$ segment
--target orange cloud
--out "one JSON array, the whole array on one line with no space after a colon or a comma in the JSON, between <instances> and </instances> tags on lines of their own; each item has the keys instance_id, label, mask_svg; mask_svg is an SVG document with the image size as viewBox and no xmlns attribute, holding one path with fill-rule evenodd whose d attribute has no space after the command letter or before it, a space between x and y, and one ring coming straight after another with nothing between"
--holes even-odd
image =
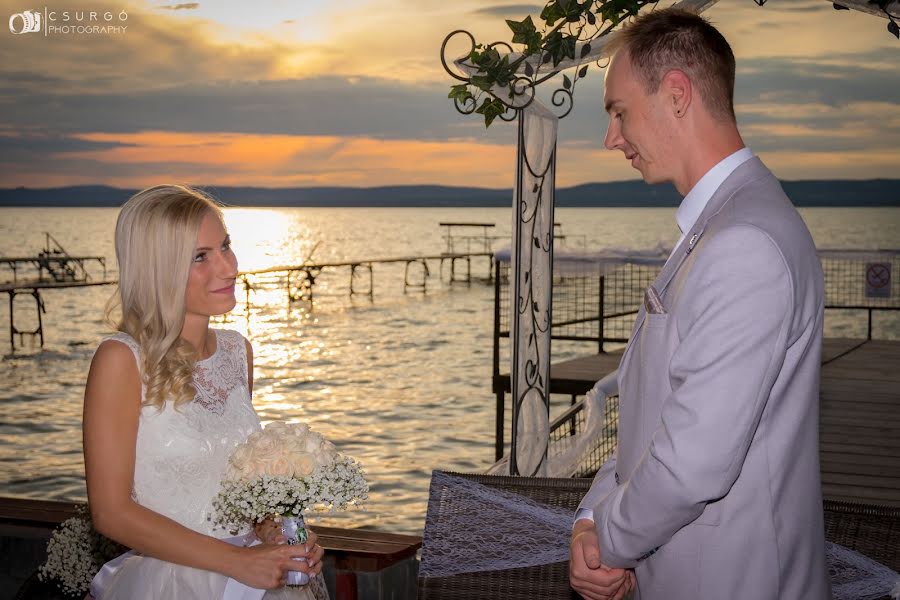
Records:
<instances>
[{"instance_id":1,"label":"orange cloud","mask_svg":"<svg viewBox=\"0 0 900 600\"><path fill-rule=\"evenodd\" d=\"M381 140L367 137L267 135L223 133L180 133L153 131L127 134L93 133L73 136L81 140L122 145L104 149L52 154L47 159L51 165L56 161L94 164L91 175L42 165L40 172L7 172L0 180L0 185L41 187L94 183L126 187L140 187L164 180L185 181L198 184L267 186L274 187L321 185L366 187L399 184L431 184L511 187L515 152L514 144L487 144L468 139L443 141ZM47 170L57 174L48 179Z\"/></svg>"}]
</instances>

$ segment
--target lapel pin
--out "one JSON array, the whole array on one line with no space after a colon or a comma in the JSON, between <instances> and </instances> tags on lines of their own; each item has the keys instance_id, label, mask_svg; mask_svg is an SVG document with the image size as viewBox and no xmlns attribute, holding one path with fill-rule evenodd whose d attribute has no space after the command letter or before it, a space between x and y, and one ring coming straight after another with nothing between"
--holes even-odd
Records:
<instances>
[{"instance_id":1,"label":"lapel pin","mask_svg":"<svg viewBox=\"0 0 900 600\"><path fill-rule=\"evenodd\" d=\"M699 233L695 233L691 238L689 241L689 246L686 252L686 254L690 254L696 242L699 237Z\"/></svg>"}]
</instances>

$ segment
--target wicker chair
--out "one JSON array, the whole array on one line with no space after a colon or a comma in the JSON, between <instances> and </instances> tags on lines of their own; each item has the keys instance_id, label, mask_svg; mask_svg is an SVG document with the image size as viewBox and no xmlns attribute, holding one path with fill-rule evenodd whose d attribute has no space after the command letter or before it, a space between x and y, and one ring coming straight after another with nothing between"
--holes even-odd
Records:
<instances>
[{"instance_id":1,"label":"wicker chair","mask_svg":"<svg viewBox=\"0 0 900 600\"><path fill-rule=\"evenodd\" d=\"M535 567L460 574L446 577L418 577L418 598L431 600L522 599L532 598L569 600L580 597L570 589L568 573L568 561ZM536 501L552 506L570 508L573 512L590 486L591 479L508 477L474 474L447 473L454 476L471 480L481 484L522 495ZM438 506L429 505L428 511L439 511L438 517L460 509L456 505L442 503Z\"/></svg>"},{"instance_id":2,"label":"wicker chair","mask_svg":"<svg viewBox=\"0 0 900 600\"><path fill-rule=\"evenodd\" d=\"M418 577L418 598L428 600L527 599L531 598L545 600L581 598L569 587L568 561L543 566L461 574L445 577ZM824 507L826 536L828 540L859 552L895 570L900 572L900 509L840 502L826 501ZM591 479L537 478L448 473L478 483L518 494L551 506L570 508L573 512L590 486ZM449 503L430 503L428 509L430 514L437 510L438 517L458 511L459 507Z\"/></svg>"}]
</instances>

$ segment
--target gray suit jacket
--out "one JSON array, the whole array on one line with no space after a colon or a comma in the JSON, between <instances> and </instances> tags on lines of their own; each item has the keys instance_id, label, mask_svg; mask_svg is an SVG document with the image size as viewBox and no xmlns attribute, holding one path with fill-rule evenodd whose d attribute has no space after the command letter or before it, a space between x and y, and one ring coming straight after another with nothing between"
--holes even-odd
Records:
<instances>
[{"instance_id":1,"label":"gray suit jacket","mask_svg":"<svg viewBox=\"0 0 900 600\"><path fill-rule=\"evenodd\" d=\"M617 455L601 469L580 507L592 509L605 565L635 568L640 600L823 600L831 597L824 555L824 532L818 444L820 360L824 295L823 274L810 233L778 183L757 157L738 167L718 189L655 282L665 313L651 314L642 306L619 370L620 416Z\"/></svg>"}]
</instances>

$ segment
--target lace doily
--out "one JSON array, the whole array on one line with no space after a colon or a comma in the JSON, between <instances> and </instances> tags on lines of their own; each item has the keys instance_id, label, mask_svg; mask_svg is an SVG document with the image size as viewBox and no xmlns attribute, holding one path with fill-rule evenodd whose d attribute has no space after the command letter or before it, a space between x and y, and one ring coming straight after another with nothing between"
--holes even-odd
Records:
<instances>
[{"instance_id":1,"label":"lace doily","mask_svg":"<svg viewBox=\"0 0 900 600\"><path fill-rule=\"evenodd\" d=\"M443 577L457 574L537 566L568 560L570 535L573 522L573 511L544 505L518 494L500 490L435 470L432 478L419 575L426 577ZM889 594L896 598L900 590L900 575L884 565L839 545L826 542L826 553L834 600L875 600Z\"/></svg>"}]
</instances>

